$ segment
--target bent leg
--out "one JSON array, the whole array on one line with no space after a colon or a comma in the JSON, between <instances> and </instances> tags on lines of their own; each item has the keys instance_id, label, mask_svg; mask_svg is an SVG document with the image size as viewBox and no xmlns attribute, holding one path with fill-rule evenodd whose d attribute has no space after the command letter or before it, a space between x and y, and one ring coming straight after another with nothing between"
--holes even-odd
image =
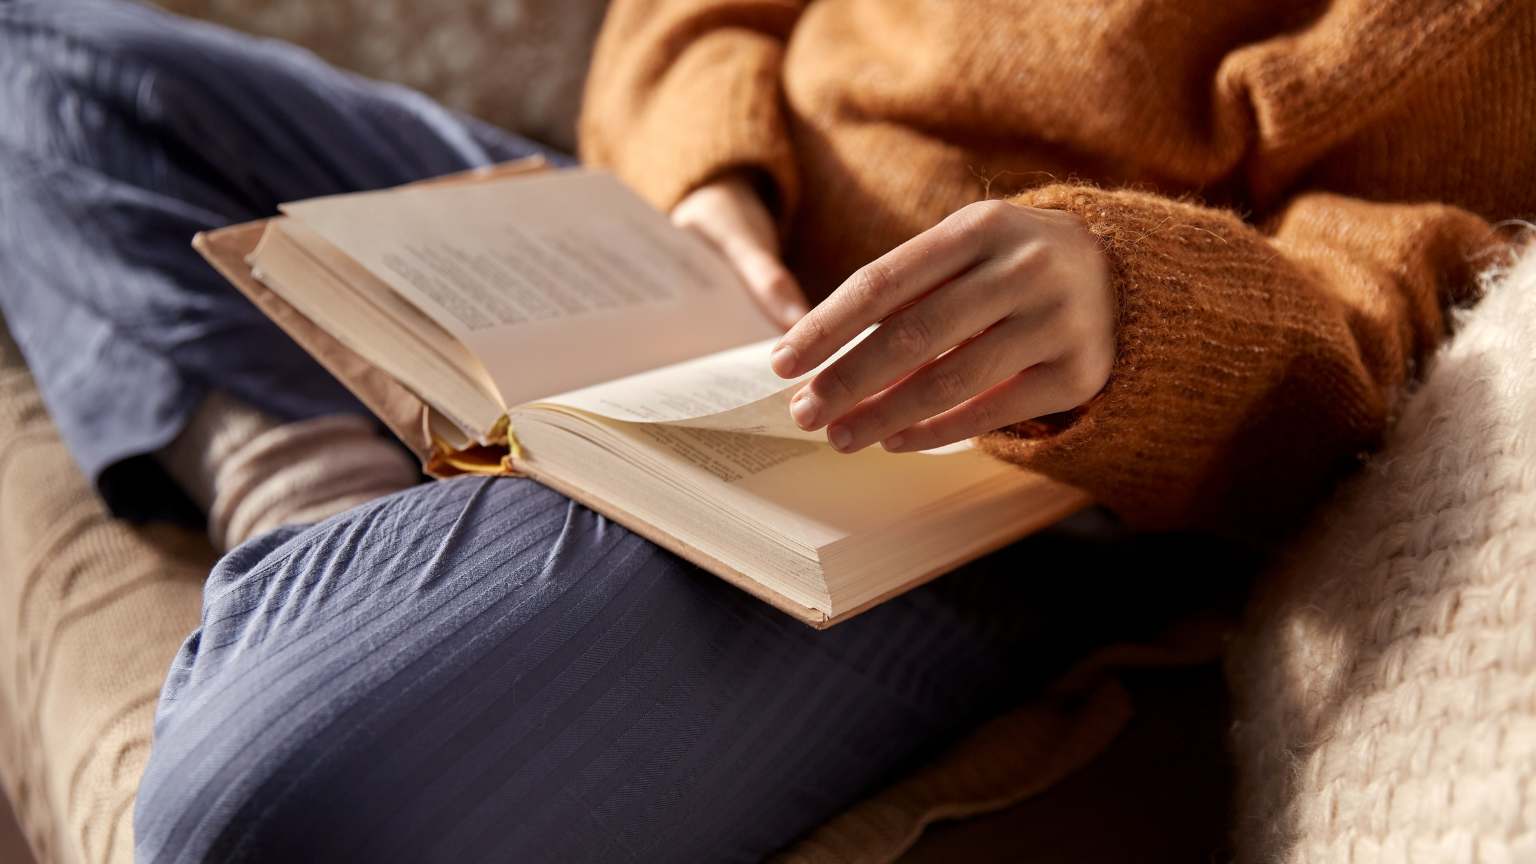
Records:
<instances>
[{"instance_id":1,"label":"bent leg","mask_svg":"<svg viewBox=\"0 0 1536 864\"><path fill-rule=\"evenodd\" d=\"M235 551L218 566L207 588L203 626L185 645L168 678L135 819L142 861L757 861L850 804L923 751L1052 677L1098 635L1078 622L1054 621L1041 581L1023 576L1040 560L1026 543L890 602L829 631L815 632L584 508L527 481L464 479L414 488L303 530L286 529Z\"/></svg>"},{"instance_id":2,"label":"bent leg","mask_svg":"<svg viewBox=\"0 0 1536 864\"><path fill-rule=\"evenodd\" d=\"M146 487L141 456L161 448L175 436L210 388L217 387L281 421L361 410L342 388L198 257L188 244L197 231L274 214L281 201L392 185L537 152L535 145L447 111L417 93L340 73L301 49L173 17L136 3L101 0L13 0L0 6L0 308L73 455L120 515L152 515L166 492L162 476ZM113 483L111 469L136 481Z\"/></svg>"}]
</instances>

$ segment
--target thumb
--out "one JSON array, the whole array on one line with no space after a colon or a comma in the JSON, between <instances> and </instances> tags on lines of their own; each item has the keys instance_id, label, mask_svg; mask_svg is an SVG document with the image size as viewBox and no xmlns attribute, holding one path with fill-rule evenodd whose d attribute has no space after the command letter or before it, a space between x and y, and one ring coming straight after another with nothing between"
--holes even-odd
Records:
<instances>
[{"instance_id":1,"label":"thumb","mask_svg":"<svg viewBox=\"0 0 1536 864\"><path fill-rule=\"evenodd\" d=\"M804 294L797 281L776 255L756 244L737 238L723 244L721 250L732 263L753 297L767 316L786 330L803 317L809 310Z\"/></svg>"}]
</instances>

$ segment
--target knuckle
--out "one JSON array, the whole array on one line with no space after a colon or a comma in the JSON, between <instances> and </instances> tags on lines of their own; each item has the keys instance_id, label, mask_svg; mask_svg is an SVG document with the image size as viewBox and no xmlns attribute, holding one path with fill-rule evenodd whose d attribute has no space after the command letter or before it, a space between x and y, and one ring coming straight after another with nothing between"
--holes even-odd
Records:
<instances>
[{"instance_id":1,"label":"knuckle","mask_svg":"<svg viewBox=\"0 0 1536 864\"><path fill-rule=\"evenodd\" d=\"M766 280L766 293L771 297L777 299L787 299L792 297L796 289L794 281L786 274L779 270Z\"/></svg>"},{"instance_id":2,"label":"knuckle","mask_svg":"<svg viewBox=\"0 0 1536 864\"><path fill-rule=\"evenodd\" d=\"M966 206L959 212L964 214L963 218L971 227L980 228L994 228L1008 223L1014 214L1014 206L1004 201L992 199L975 202Z\"/></svg>"},{"instance_id":3,"label":"knuckle","mask_svg":"<svg viewBox=\"0 0 1536 864\"><path fill-rule=\"evenodd\" d=\"M1043 300L1041 306L1044 320L1049 322L1054 332L1052 337L1064 351L1079 351L1087 344L1090 337L1089 316L1065 294L1051 294Z\"/></svg>"},{"instance_id":4,"label":"knuckle","mask_svg":"<svg viewBox=\"0 0 1536 864\"><path fill-rule=\"evenodd\" d=\"M1040 273L1049 271L1056 263L1059 255L1052 245L1036 238L1019 244L1012 257L1012 263L1015 270L1027 273Z\"/></svg>"},{"instance_id":5,"label":"knuckle","mask_svg":"<svg viewBox=\"0 0 1536 864\"><path fill-rule=\"evenodd\" d=\"M935 370L929 383L928 391L935 401L950 405L955 404L967 395L969 389L967 380L960 370L952 368L941 368Z\"/></svg>"},{"instance_id":6,"label":"knuckle","mask_svg":"<svg viewBox=\"0 0 1536 864\"><path fill-rule=\"evenodd\" d=\"M858 416L849 422L848 426L855 440L861 440L868 437L880 438L890 427L888 415L882 408L870 408L860 412Z\"/></svg>"},{"instance_id":7,"label":"knuckle","mask_svg":"<svg viewBox=\"0 0 1536 864\"><path fill-rule=\"evenodd\" d=\"M1040 320L1051 326L1053 338L1065 347L1077 346L1087 337L1085 315L1081 304L1075 301L1072 295L1058 286L1052 286L1042 289L1031 301Z\"/></svg>"},{"instance_id":8,"label":"knuckle","mask_svg":"<svg viewBox=\"0 0 1536 864\"><path fill-rule=\"evenodd\" d=\"M842 363L834 363L817 375L815 382L816 393L824 398L846 398L854 395L853 383L849 378L847 371Z\"/></svg>"},{"instance_id":9,"label":"knuckle","mask_svg":"<svg viewBox=\"0 0 1536 864\"><path fill-rule=\"evenodd\" d=\"M692 196L684 199L675 206L669 214L672 222L681 227L690 227L700 221L696 201Z\"/></svg>"},{"instance_id":10,"label":"knuckle","mask_svg":"<svg viewBox=\"0 0 1536 864\"><path fill-rule=\"evenodd\" d=\"M893 278L889 266L878 260L866 265L857 272L850 286L853 302L861 304L870 302L888 292L893 286Z\"/></svg>"},{"instance_id":11,"label":"knuckle","mask_svg":"<svg viewBox=\"0 0 1536 864\"><path fill-rule=\"evenodd\" d=\"M904 357L925 355L930 347L933 339L933 327L921 314L910 313L901 316L890 324L890 334L888 338L893 351Z\"/></svg>"},{"instance_id":12,"label":"knuckle","mask_svg":"<svg viewBox=\"0 0 1536 864\"><path fill-rule=\"evenodd\" d=\"M995 400L979 401L970 407L967 412L970 416L970 426L976 429L990 431L1005 425L1007 421L1000 419L1000 413Z\"/></svg>"},{"instance_id":13,"label":"knuckle","mask_svg":"<svg viewBox=\"0 0 1536 864\"><path fill-rule=\"evenodd\" d=\"M821 315L814 309L810 314L805 315L796 326L800 330L801 346L807 346L820 344L828 338L829 334Z\"/></svg>"}]
</instances>

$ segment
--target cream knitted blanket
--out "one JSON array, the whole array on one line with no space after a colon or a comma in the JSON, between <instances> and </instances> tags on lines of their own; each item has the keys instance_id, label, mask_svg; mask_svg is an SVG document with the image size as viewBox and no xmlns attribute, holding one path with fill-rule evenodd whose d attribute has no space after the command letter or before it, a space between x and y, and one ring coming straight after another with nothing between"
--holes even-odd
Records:
<instances>
[{"instance_id":1,"label":"cream knitted blanket","mask_svg":"<svg viewBox=\"0 0 1536 864\"><path fill-rule=\"evenodd\" d=\"M1247 862L1456 862L1536 862L1536 363L1536 251L1493 282L1484 301L1461 318L1460 332L1435 360L1422 387L1408 399L1389 444L1317 519L1303 541L1263 586L1230 662L1237 711L1234 738L1241 785L1236 843Z\"/></svg>"}]
</instances>

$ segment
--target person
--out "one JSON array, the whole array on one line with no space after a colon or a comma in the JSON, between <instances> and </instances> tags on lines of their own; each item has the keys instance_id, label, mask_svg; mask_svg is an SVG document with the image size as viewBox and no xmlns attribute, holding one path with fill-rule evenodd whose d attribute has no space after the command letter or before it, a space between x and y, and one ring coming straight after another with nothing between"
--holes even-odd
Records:
<instances>
[{"instance_id":1,"label":"person","mask_svg":"<svg viewBox=\"0 0 1536 864\"><path fill-rule=\"evenodd\" d=\"M196 258L186 244L195 230L268 215L284 200L385 186L542 151L537 145L450 112L411 92L342 74L302 52L111 0L8 0L0 9L0 306L70 451L120 516L198 515L228 552L207 580L203 620L169 669L134 819L140 860L754 860L772 853L1109 640L1137 637L1180 606L1218 546L1153 533L1194 529L1253 537L1287 524L1384 430L1395 397L1447 330L1447 306L1470 299L1497 220L1536 210L1530 164L1536 109L1518 97L1530 70L1536 3L1089 4L616 0L600 39L583 110L581 152L715 244L786 333L770 362L785 376L810 368L870 323L882 328L798 393L792 413L840 449L911 450L973 435L992 454L1082 486L1132 530L1088 516L1010 547L824 633L813 632L553 492L514 478L421 483L349 396Z\"/></svg>"}]
</instances>

